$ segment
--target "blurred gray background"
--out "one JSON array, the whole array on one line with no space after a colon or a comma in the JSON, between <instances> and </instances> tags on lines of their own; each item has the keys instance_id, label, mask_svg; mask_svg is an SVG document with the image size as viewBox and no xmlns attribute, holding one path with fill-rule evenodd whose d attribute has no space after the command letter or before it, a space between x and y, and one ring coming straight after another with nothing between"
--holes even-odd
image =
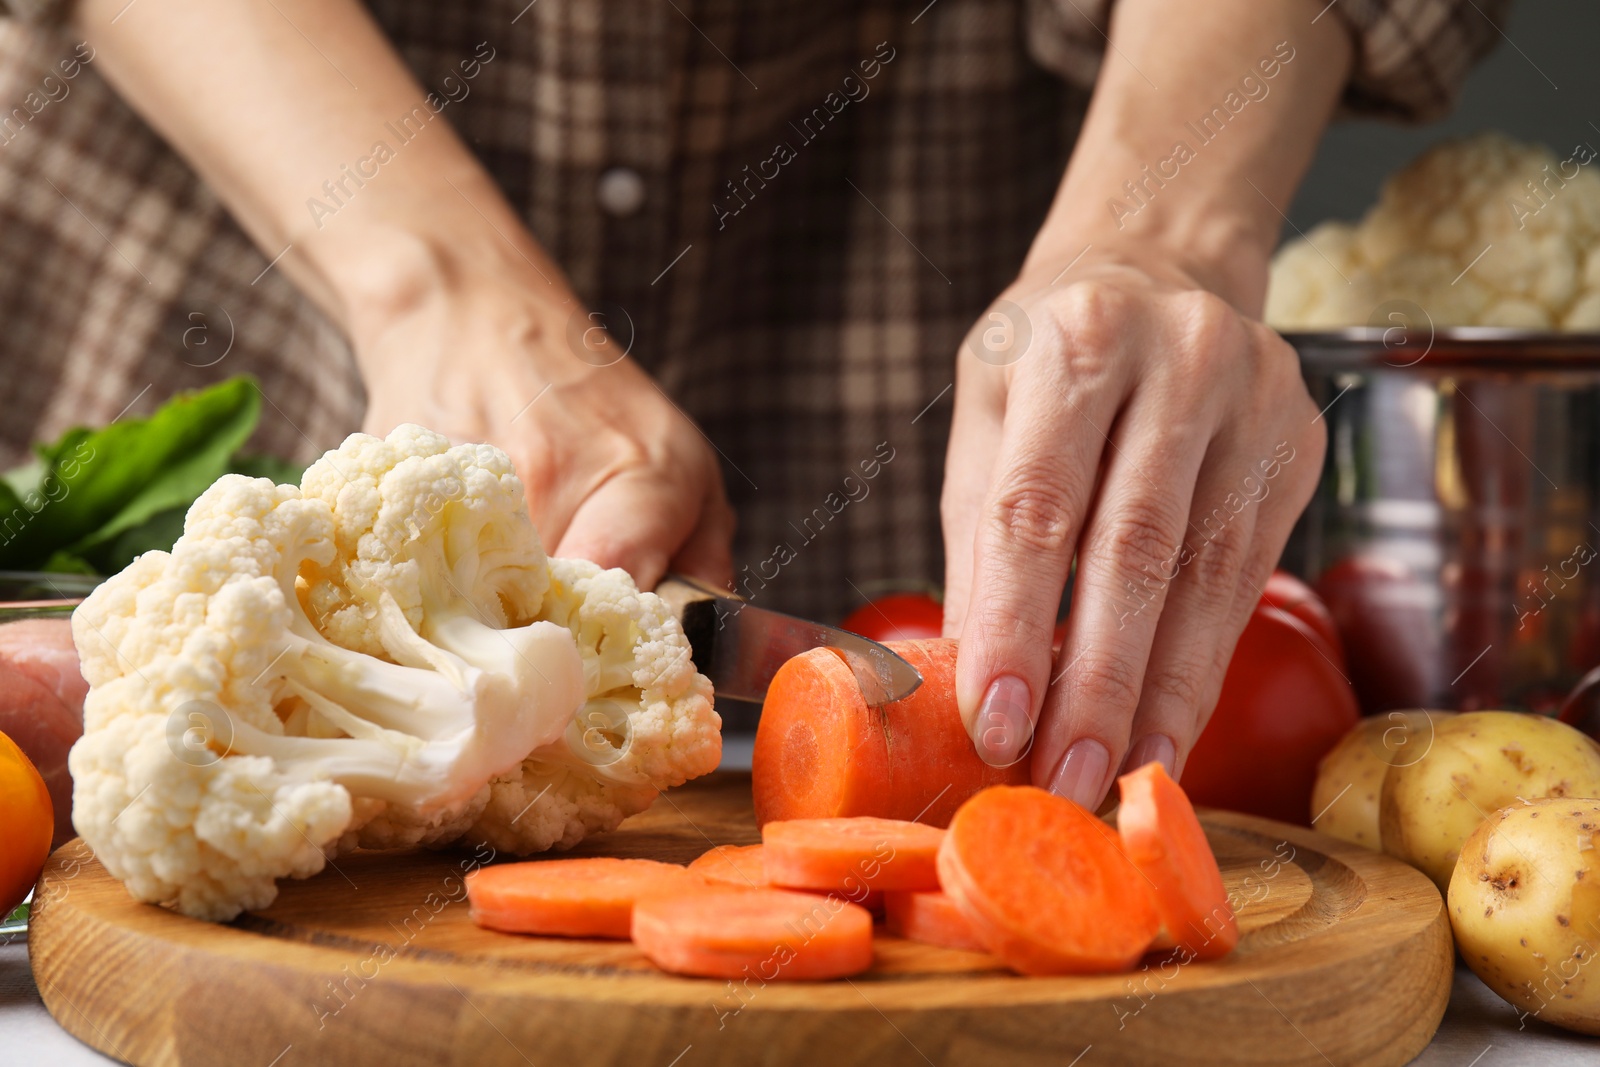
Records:
<instances>
[{"instance_id":1,"label":"blurred gray background","mask_svg":"<svg viewBox=\"0 0 1600 1067\"><path fill-rule=\"evenodd\" d=\"M1382 179L1437 141L1494 127L1520 140L1542 142L1564 159L1580 140L1600 148L1600 47L1600 4L1592 0L1525 0L1514 4L1503 38L1471 74L1455 110L1444 120L1419 127L1372 121L1337 122L1325 138L1311 170L1289 213L1294 225L1305 231L1326 218L1356 220L1375 202Z\"/></svg>"}]
</instances>

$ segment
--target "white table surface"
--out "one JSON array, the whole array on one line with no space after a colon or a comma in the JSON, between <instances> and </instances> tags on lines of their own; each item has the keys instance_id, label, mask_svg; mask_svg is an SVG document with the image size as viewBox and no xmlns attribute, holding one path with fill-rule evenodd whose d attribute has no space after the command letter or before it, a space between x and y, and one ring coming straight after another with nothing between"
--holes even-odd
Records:
<instances>
[{"instance_id":1,"label":"white table surface","mask_svg":"<svg viewBox=\"0 0 1600 1067\"><path fill-rule=\"evenodd\" d=\"M1489 991L1470 971L1458 966L1449 1006L1435 1040L1412 1062L1417 1067L1543 1067L1547 1065L1600 1064L1600 1039L1569 1033L1532 1020L1519 1028L1518 1011ZM0 945L0 1067L100 1067L118 1062L99 1054L67 1034L47 1013L31 976L25 939ZM725 748L724 767L749 769L749 741L730 737ZM1092 1049L1081 1067L1094 1067Z\"/></svg>"}]
</instances>

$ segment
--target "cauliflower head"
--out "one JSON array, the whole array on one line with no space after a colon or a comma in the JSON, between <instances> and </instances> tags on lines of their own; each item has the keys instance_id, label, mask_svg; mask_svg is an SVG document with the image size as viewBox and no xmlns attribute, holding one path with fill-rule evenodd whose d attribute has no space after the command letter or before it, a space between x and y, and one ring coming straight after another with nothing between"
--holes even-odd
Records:
<instances>
[{"instance_id":1,"label":"cauliflower head","mask_svg":"<svg viewBox=\"0 0 1600 1067\"><path fill-rule=\"evenodd\" d=\"M518 853L571 845L649 806L660 790L716 768L721 730L708 681L694 669L681 627L657 596L639 592L625 572L545 556L528 516L522 487L504 453L485 445L456 445L419 427L403 426L383 439L357 433L309 469L300 488L234 475L223 477L194 503L172 552L149 552L97 589L74 613L73 629L86 680L85 733L71 753L75 827L136 898L216 921L271 903L279 877L309 877L344 850L483 842Z\"/></svg>"},{"instance_id":2,"label":"cauliflower head","mask_svg":"<svg viewBox=\"0 0 1600 1067\"><path fill-rule=\"evenodd\" d=\"M1600 329L1600 177L1594 172L1595 153L1582 146L1564 160L1541 146L1519 143L1494 132L1444 143L1427 151L1385 183L1378 204L1357 224L1326 222L1282 247L1272 262L1264 320L1279 329L1320 329L1393 323L1368 321L1385 302L1404 300L1421 307L1435 327L1473 325L1573 331Z\"/></svg>"}]
</instances>

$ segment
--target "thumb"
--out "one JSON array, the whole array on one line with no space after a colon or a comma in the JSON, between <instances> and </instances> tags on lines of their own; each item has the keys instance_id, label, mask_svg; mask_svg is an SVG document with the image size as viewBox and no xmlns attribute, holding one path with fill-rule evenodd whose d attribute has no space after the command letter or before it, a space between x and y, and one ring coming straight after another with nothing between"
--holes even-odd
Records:
<instances>
[{"instance_id":1,"label":"thumb","mask_svg":"<svg viewBox=\"0 0 1600 1067\"><path fill-rule=\"evenodd\" d=\"M627 570L641 589L653 588L665 572L668 563L688 539L698 522L701 500L683 495L682 486L639 471L627 471L605 482L579 505L553 553L557 556L589 559L603 567L620 567Z\"/></svg>"},{"instance_id":2,"label":"thumb","mask_svg":"<svg viewBox=\"0 0 1600 1067\"><path fill-rule=\"evenodd\" d=\"M708 493L697 524L671 560L671 568L676 572L705 581L719 588L733 588L732 538L736 527L736 517L720 490Z\"/></svg>"}]
</instances>

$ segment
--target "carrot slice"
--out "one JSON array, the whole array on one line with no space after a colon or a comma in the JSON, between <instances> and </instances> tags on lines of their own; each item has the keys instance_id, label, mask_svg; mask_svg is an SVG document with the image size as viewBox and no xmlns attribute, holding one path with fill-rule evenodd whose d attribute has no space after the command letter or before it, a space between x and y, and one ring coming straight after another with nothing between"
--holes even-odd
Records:
<instances>
[{"instance_id":1,"label":"carrot slice","mask_svg":"<svg viewBox=\"0 0 1600 1067\"><path fill-rule=\"evenodd\" d=\"M682 866L645 859L594 857L501 864L477 869L465 878L472 919L480 926L507 932L582 937L628 938L635 901L649 895L706 887L704 878Z\"/></svg>"},{"instance_id":2,"label":"carrot slice","mask_svg":"<svg viewBox=\"0 0 1600 1067\"><path fill-rule=\"evenodd\" d=\"M947 894L941 891L890 891L885 893L885 925L888 931L905 939L938 946L980 952L987 951L972 925Z\"/></svg>"},{"instance_id":3,"label":"carrot slice","mask_svg":"<svg viewBox=\"0 0 1600 1067\"><path fill-rule=\"evenodd\" d=\"M1128 971L1150 947L1161 926L1147 882L1122 851L1116 833L1083 807L1037 788L1000 786L988 789L967 801L955 816L938 856L938 871L943 888L992 952L1020 973L1040 975Z\"/></svg>"},{"instance_id":4,"label":"carrot slice","mask_svg":"<svg viewBox=\"0 0 1600 1067\"><path fill-rule=\"evenodd\" d=\"M1238 942L1239 932L1216 859L1186 793L1158 763L1150 763L1118 778L1121 800L1117 826L1125 853L1151 884L1153 900L1165 928L1166 938L1197 959L1214 959L1228 954Z\"/></svg>"},{"instance_id":5,"label":"carrot slice","mask_svg":"<svg viewBox=\"0 0 1600 1067\"><path fill-rule=\"evenodd\" d=\"M872 919L865 909L835 897L773 889L745 889L713 887L703 891L653 897L640 901L634 910L632 938L644 955L664 970L678 974L725 979L754 978L764 982L782 979L825 979L854 975L867 969L872 963Z\"/></svg>"},{"instance_id":6,"label":"carrot slice","mask_svg":"<svg viewBox=\"0 0 1600 1067\"><path fill-rule=\"evenodd\" d=\"M755 888L772 885L766 875L763 844L743 846L715 846L689 864L689 869L699 874L712 884ZM835 893L854 903L859 904L875 914L882 914L884 891L869 888L856 880L849 889Z\"/></svg>"},{"instance_id":7,"label":"carrot slice","mask_svg":"<svg viewBox=\"0 0 1600 1067\"><path fill-rule=\"evenodd\" d=\"M852 672L839 654L828 648L813 649L786 662L770 682L759 723L751 762L757 825L776 820L867 815L917 821L944 827L964 800L991 784L1024 784L1030 779L1026 759L1006 768L991 768L977 756L954 700L957 641L941 639L887 642L922 674L924 683L906 699L869 709Z\"/></svg>"},{"instance_id":8,"label":"carrot slice","mask_svg":"<svg viewBox=\"0 0 1600 1067\"><path fill-rule=\"evenodd\" d=\"M766 875L774 885L823 891L854 897L864 889L938 889L937 854L946 831L919 823L863 816L850 818L807 819L770 822L762 829Z\"/></svg>"},{"instance_id":9,"label":"carrot slice","mask_svg":"<svg viewBox=\"0 0 1600 1067\"><path fill-rule=\"evenodd\" d=\"M687 867L712 884L751 888L770 886L765 870L762 844L741 846L715 846L691 862Z\"/></svg>"}]
</instances>

